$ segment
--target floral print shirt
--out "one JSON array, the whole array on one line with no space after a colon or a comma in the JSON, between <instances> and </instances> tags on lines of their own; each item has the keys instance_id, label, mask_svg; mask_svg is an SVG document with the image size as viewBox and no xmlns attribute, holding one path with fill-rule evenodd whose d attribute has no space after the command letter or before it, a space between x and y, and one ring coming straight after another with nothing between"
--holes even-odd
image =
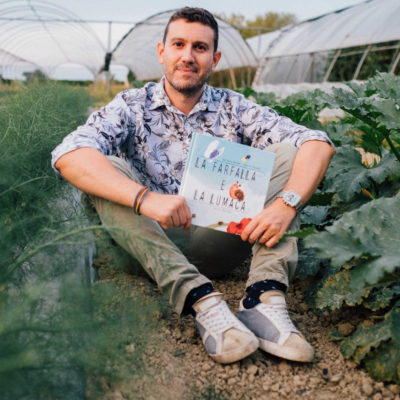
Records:
<instances>
[{"instance_id":1,"label":"floral print shirt","mask_svg":"<svg viewBox=\"0 0 400 400\"><path fill-rule=\"evenodd\" d=\"M62 143L52 151L52 166L59 175L54 165L59 157L73 150L84 147L94 148L106 155L118 155L129 161L133 170L139 173L143 184L160 193L178 194L193 132L199 132L262 149L273 143L287 142L299 147L303 143L310 140L330 141L324 132L309 129L296 124L286 117L282 117L269 107L264 107L246 99L242 95L227 89L218 89L206 85L200 100L187 116L172 105L164 89L164 78L158 83L149 83L141 89L131 89L121 92L106 106L92 113L86 123L65 137Z\"/></svg>"}]
</instances>

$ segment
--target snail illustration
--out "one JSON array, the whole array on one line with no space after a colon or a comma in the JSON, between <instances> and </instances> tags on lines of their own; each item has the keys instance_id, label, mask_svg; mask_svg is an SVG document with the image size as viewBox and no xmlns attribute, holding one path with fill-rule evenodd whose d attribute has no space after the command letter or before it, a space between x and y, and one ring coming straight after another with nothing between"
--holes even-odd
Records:
<instances>
[{"instance_id":1,"label":"snail illustration","mask_svg":"<svg viewBox=\"0 0 400 400\"><path fill-rule=\"evenodd\" d=\"M243 201L244 199L244 194L243 190L240 189L241 186L238 181L235 183L230 187L229 194L231 198L236 199L240 201Z\"/></svg>"}]
</instances>

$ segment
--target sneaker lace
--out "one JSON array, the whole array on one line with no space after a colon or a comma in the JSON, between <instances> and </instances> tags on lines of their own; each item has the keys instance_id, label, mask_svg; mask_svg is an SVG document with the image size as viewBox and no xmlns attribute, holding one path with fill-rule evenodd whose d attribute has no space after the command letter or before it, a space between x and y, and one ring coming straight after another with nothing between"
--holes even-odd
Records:
<instances>
[{"instance_id":1,"label":"sneaker lace","mask_svg":"<svg viewBox=\"0 0 400 400\"><path fill-rule=\"evenodd\" d=\"M261 303L259 306L262 312L266 314L271 321L283 332L288 333L300 333L293 323L288 313L286 306L281 304L270 304Z\"/></svg>"},{"instance_id":2,"label":"sneaker lace","mask_svg":"<svg viewBox=\"0 0 400 400\"><path fill-rule=\"evenodd\" d=\"M196 318L211 334L216 335L221 334L231 328L237 328L241 330L247 330L236 317L232 313L228 307L225 301L221 300L219 303L202 312L197 314Z\"/></svg>"}]
</instances>

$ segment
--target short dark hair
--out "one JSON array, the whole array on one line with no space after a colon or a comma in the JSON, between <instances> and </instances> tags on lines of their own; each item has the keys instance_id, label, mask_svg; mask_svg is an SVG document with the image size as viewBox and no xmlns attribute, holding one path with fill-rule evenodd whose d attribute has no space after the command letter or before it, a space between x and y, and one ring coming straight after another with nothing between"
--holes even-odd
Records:
<instances>
[{"instance_id":1,"label":"short dark hair","mask_svg":"<svg viewBox=\"0 0 400 400\"><path fill-rule=\"evenodd\" d=\"M214 32L214 52L216 52L218 47L218 41L219 37L218 28L218 24L216 20L212 14L208 11L202 8L192 7L184 7L174 12L170 18L165 29L163 39L164 44L168 33L169 26L171 22L181 19L187 20L189 22L198 22L204 25L208 26L212 28Z\"/></svg>"}]
</instances>

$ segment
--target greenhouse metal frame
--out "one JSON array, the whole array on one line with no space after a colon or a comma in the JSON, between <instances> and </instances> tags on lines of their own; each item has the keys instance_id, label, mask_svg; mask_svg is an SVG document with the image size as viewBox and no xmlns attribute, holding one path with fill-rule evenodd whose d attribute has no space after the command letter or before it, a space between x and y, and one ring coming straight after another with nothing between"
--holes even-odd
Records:
<instances>
[{"instance_id":1,"label":"greenhouse metal frame","mask_svg":"<svg viewBox=\"0 0 400 400\"><path fill-rule=\"evenodd\" d=\"M353 56L355 61L353 70L346 80L359 79L369 57L380 52L391 52L391 60L385 64L386 68L384 72L398 72L400 60L400 2L396 0L371 0L309 20L288 26L276 31L248 39L249 44L259 60L259 66L252 86L259 90L268 85L316 83L326 83L332 79L332 73L340 60Z\"/></svg>"}]
</instances>

